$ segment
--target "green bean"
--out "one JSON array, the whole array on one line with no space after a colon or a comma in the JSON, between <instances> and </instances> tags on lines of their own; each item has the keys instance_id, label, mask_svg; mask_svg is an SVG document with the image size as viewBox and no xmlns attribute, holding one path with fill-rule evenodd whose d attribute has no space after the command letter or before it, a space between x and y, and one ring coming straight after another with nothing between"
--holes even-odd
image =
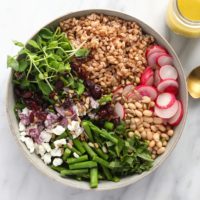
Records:
<instances>
[{"instance_id":1,"label":"green bean","mask_svg":"<svg viewBox=\"0 0 200 200\"><path fill-rule=\"evenodd\" d=\"M98 169L97 168L94 168L90 169L90 187L92 188L96 188L98 185Z\"/></svg>"},{"instance_id":2,"label":"green bean","mask_svg":"<svg viewBox=\"0 0 200 200\"><path fill-rule=\"evenodd\" d=\"M78 162L87 161L88 159L88 155L84 155L82 156L81 156L77 158L68 158L66 162L69 164L78 163Z\"/></svg>"},{"instance_id":3,"label":"green bean","mask_svg":"<svg viewBox=\"0 0 200 200\"><path fill-rule=\"evenodd\" d=\"M56 139L57 140L65 138L69 135L68 134L65 130L65 132L58 136Z\"/></svg>"},{"instance_id":4,"label":"green bean","mask_svg":"<svg viewBox=\"0 0 200 200\"><path fill-rule=\"evenodd\" d=\"M109 169L103 166L102 167L103 171L107 179L108 180L112 181L113 179L112 175Z\"/></svg>"},{"instance_id":5,"label":"green bean","mask_svg":"<svg viewBox=\"0 0 200 200\"><path fill-rule=\"evenodd\" d=\"M65 168L60 166L53 166L52 164L51 168L54 170L58 172L62 172L60 171L65 170Z\"/></svg>"},{"instance_id":6,"label":"green bean","mask_svg":"<svg viewBox=\"0 0 200 200\"><path fill-rule=\"evenodd\" d=\"M93 161L95 161L103 166L108 167L106 168L111 168L108 161L105 160L95 155L94 157L93 155Z\"/></svg>"},{"instance_id":7,"label":"green bean","mask_svg":"<svg viewBox=\"0 0 200 200\"><path fill-rule=\"evenodd\" d=\"M66 160L71 154L71 150L68 148L66 148L63 154L63 158L62 156L63 160Z\"/></svg>"},{"instance_id":8,"label":"green bean","mask_svg":"<svg viewBox=\"0 0 200 200\"><path fill-rule=\"evenodd\" d=\"M94 139L92 133L90 129L89 124L87 121L83 121L82 124L81 124L85 131L88 137L91 142L94 142Z\"/></svg>"},{"instance_id":9,"label":"green bean","mask_svg":"<svg viewBox=\"0 0 200 200\"><path fill-rule=\"evenodd\" d=\"M62 170L60 173L61 176L76 175L88 173L88 169L77 169L75 170Z\"/></svg>"},{"instance_id":10,"label":"green bean","mask_svg":"<svg viewBox=\"0 0 200 200\"><path fill-rule=\"evenodd\" d=\"M95 133L99 134L103 137L109 140L115 144L119 143L118 142L118 139L114 137L109 133L105 130L103 128L102 130L100 129L96 126L90 122L90 124L89 124L92 131L96 132Z\"/></svg>"},{"instance_id":11,"label":"green bean","mask_svg":"<svg viewBox=\"0 0 200 200\"><path fill-rule=\"evenodd\" d=\"M75 148L67 144L67 147L73 152L77 153L79 156L83 154Z\"/></svg>"},{"instance_id":12,"label":"green bean","mask_svg":"<svg viewBox=\"0 0 200 200\"><path fill-rule=\"evenodd\" d=\"M83 154L85 153L85 150L83 146L81 141L78 139L74 139L73 142L76 148Z\"/></svg>"},{"instance_id":13,"label":"green bean","mask_svg":"<svg viewBox=\"0 0 200 200\"><path fill-rule=\"evenodd\" d=\"M103 152L100 148L94 148L94 151L101 157L106 160L110 157L109 156Z\"/></svg>"},{"instance_id":14,"label":"green bean","mask_svg":"<svg viewBox=\"0 0 200 200\"><path fill-rule=\"evenodd\" d=\"M112 180L114 182L119 182L120 180L120 178L116 176L114 176Z\"/></svg>"},{"instance_id":15,"label":"green bean","mask_svg":"<svg viewBox=\"0 0 200 200\"><path fill-rule=\"evenodd\" d=\"M114 127L114 124L111 122L106 121L104 124L104 128L107 130L108 130L112 131Z\"/></svg>"},{"instance_id":16,"label":"green bean","mask_svg":"<svg viewBox=\"0 0 200 200\"><path fill-rule=\"evenodd\" d=\"M84 147L88 154L92 157L97 154L92 150L92 148L86 143L88 142L84 142L82 143Z\"/></svg>"},{"instance_id":17,"label":"green bean","mask_svg":"<svg viewBox=\"0 0 200 200\"><path fill-rule=\"evenodd\" d=\"M97 167L97 163L93 161L84 161L86 162L82 162L71 164L69 165L69 169L79 169L90 168Z\"/></svg>"}]
</instances>

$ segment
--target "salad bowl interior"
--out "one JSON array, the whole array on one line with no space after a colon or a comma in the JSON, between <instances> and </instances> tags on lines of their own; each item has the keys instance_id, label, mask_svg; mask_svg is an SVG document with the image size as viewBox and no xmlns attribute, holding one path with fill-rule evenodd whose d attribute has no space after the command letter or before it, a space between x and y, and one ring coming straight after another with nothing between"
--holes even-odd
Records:
<instances>
[{"instance_id":1,"label":"salad bowl interior","mask_svg":"<svg viewBox=\"0 0 200 200\"><path fill-rule=\"evenodd\" d=\"M187 110L188 102L188 95L186 87L185 76L180 62L175 52L168 42L158 33L146 24L138 19L129 15L119 12L107 10L95 10L86 10L70 13L63 16L49 23L44 27L54 28L58 26L60 21L70 18L75 17L79 17L87 15L93 13L100 13L121 18L127 20L134 21L142 27L143 31L153 36L158 44L166 48L174 60L174 66L176 67L179 77L179 81L180 85L179 90L179 97L182 101L183 104L184 114L183 118L181 122L175 129L175 134L170 140L166 149L166 152L158 157L155 161L152 168L148 171L142 173L142 174L127 176L121 179L120 182L114 183L116 182L100 181L97 190L109 190L119 188L135 183L154 171L157 167L161 165L175 147L180 137L183 130L186 119ZM13 91L12 76L11 72L8 82L6 102L6 109L10 128L12 133L20 147L29 161L40 171L52 179L61 183L67 186L86 190L90 189L88 183L84 181L78 181L73 179L60 177L58 173L47 166L43 162L36 154L30 154L25 145L20 141L18 131L18 122L13 111L15 103L15 99ZM32 38L34 38L34 34Z\"/></svg>"}]
</instances>

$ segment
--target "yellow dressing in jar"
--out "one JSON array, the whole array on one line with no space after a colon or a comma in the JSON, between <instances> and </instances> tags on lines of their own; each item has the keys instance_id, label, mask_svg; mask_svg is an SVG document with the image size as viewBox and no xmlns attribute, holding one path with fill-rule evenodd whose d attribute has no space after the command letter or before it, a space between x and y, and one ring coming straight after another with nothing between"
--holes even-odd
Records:
<instances>
[{"instance_id":1,"label":"yellow dressing in jar","mask_svg":"<svg viewBox=\"0 0 200 200\"><path fill-rule=\"evenodd\" d=\"M196 21L200 21L200 0L177 0L177 2L178 8L181 14L186 18L190 20Z\"/></svg>"},{"instance_id":2,"label":"yellow dressing in jar","mask_svg":"<svg viewBox=\"0 0 200 200\"><path fill-rule=\"evenodd\" d=\"M167 12L167 23L170 29L176 33L184 36L191 37L200 37L200 0L170 0Z\"/></svg>"}]
</instances>

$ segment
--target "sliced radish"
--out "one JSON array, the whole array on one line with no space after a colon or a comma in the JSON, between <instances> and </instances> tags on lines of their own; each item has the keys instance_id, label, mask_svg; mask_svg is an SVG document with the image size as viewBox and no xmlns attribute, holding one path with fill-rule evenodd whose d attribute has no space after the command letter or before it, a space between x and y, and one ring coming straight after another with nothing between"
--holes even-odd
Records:
<instances>
[{"instance_id":1,"label":"sliced radish","mask_svg":"<svg viewBox=\"0 0 200 200\"><path fill-rule=\"evenodd\" d=\"M182 101L181 103L178 99L178 109L174 116L168 120L168 123L173 126L177 126L181 121L184 113L183 108Z\"/></svg>"},{"instance_id":2,"label":"sliced radish","mask_svg":"<svg viewBox=\"0 0 200 200\"><path fill-rule=\"evenodd\" d=\"M113 96L115 96L121 94L122 94L123 90L122 86L120 86L116 88L113 92Z\"/></svg>"},{"instance_id":3,"label":"sliced radish","mask_svg":"<svg viewBox=\"0 0 200 200\"><path fill-rule=\"evenodd\" d=\"M156 60L156 64L161 67L162 66L166 65L170 65L173 64L173 59L170 55L165 53L166 54L163 54L157 57Z\"/></svg>"},{"instance_id":4,"label":"sliced radish","mask_svg":"<svg viewBox=\"0 0 200 200\"><path fill-rule=\"evenodd\" d=\"M153 85L154 79L154 75L153 77L154 74L152 69L149 65L149 67L147 67L144 71L141 76L141 84L144 85L151 85L149 86Z\"/></svg>"},{"instance_id":5,"label":"sliced radish","mask_svg":"<svg viewBox=\"0 0 200 200\"><path fill-rule=\"evenodd\" d=\"M178 109L178 101L176 100L172 106L166 109L162 109L157 107L158 106L155 106L155 110L154 110L156 115L161 118L166 119L168 119L174 116L176 113Z\"/></svg>"},{"instance_id":6,"label":"sliced radish","mask_svg":"<svg viewBox=\"0 0 200 200\"><path fill-rule=\"evenodd\" d=\"M177 81L173 79L164 79L166 80L162 80L158 85L157 88L158 92L167 92L175 94L177 94L178 90L178 88L179 86Z\"/></svg>"},{"instance_id":7,"label":"sliced radish","mask_svg":"<svg viewBox=\"0 0 200 200\"><path fill-rule=\"evenodd\" d=\"M115 104L114 111L119 118L122 119L125 117L125 110L123 106L118 102Z\"/></svg>"},{"instance_id":8,"label":"sliced radish","mask_svg":"<svg viewBox=\"0 0 200 200\"><path fill-rule=\"evenodd\" d=\"M154 68L157 66L156 60L158 60L156 59L162 55L165 55L165 53L161 52L157 52L150 54L147 58L148 64Z\"/></svg>"},{"instance_id":9,"label":"sliced radish","mask_svg":"<svg viewBox=\"0 0 200 200\"><path fill-rule=\"evenodd\" d=\"M176 80L178 78L178 74L177 71L173 66L169 65L165 65L161 67L159 71L159 74L161 78L161 79L165 80L163 79L172 79Z\"/></svg>"},{"instance_id":10,"label":"sliced radish","mask_svg":"<svg viewBox=\"0 0 200 200\"><path fill-rule=\"evenodd\" d=\"M156 45L152 45L146 49L146 57L147 57L151 54L156 52L160 52L167 53L165 49L163 47Z\"/></svg>"},{"instance_id":11,"label":"sliced radish","mask_svg":"<svg viewBox=\"0 0 200 200\"><path fill-rule=\"evenodd\" d=\"M154 75L154 84L157 88L158 83L159 84L161 80L159 73L159 70L157 69L156 68Z\"/></svg>"},{"instance_id":12,"label":"sliced radish","mask_svg":"<svg viewBox=\"0 0 200 200\"><path fill-rule=\"evenodd\" d=\"M125 86L123 90L122 95L125 96L132 92L134 88L134 85L133 84L129 84Z\"/></svg>"},{"instance_id":13,"label":"sliced radish","mask_svg":"<svg viewBox=\"0 0 200 200\"><path fill-rule=\"evenodd\" d=\"M163 94L159 94L156 100L156 105L157 107L162 109L166 109L172 106L176 100L175 95L171 93L161 93Z\"/></svg>"},{"instance_id":14,"label":"sliced radish","mask_svg":"<svg viewBox=\"0 0 200 200\"><path fill-rule=\"evenodd\" d=\"M151 86L147 86L141 85L142 86L137 86L135 89L139 92L141 96L147 96L151 98L151 100L155 100L157 97L157 92L155 88Z\"/></svg>"}]
</instances>

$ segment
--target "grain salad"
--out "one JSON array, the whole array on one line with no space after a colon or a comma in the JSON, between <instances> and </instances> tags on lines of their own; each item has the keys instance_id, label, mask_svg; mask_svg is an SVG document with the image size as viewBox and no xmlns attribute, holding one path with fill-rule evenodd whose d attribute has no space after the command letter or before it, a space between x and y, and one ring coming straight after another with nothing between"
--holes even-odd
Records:
<instances>
[{"instance_id":1,"label":"grain salad","mask_svg":"<svg viewBox=\"0 0 200 200\"><path fill-rule=\"evenodd\" d=\"M123 177L135 174L139 174L151 169L156 158L165 152L168 142L174 134L174 127L179 124L184 113L182 103L178 98L179 86L177 70L174 66L173 59L166 49L158 44L152 36L145 33L140 26L135 22L101 14L93 13L89 15L77 18L71 18L60 21L59 26L54 29L44 28L39 31L34 38L28 41L26 45L15 40L15 45L21 48L16 56L8 56L7 65L13 69L13 82L15 98L15 106L14 111L19 123L18 137L26 146L29 151L38 155L44 163L56 171L63 178L73 178L79 181L88 181L92 189L98 187L98 182L104 180L118 182Z\"/></svg>"}]
</instances>

